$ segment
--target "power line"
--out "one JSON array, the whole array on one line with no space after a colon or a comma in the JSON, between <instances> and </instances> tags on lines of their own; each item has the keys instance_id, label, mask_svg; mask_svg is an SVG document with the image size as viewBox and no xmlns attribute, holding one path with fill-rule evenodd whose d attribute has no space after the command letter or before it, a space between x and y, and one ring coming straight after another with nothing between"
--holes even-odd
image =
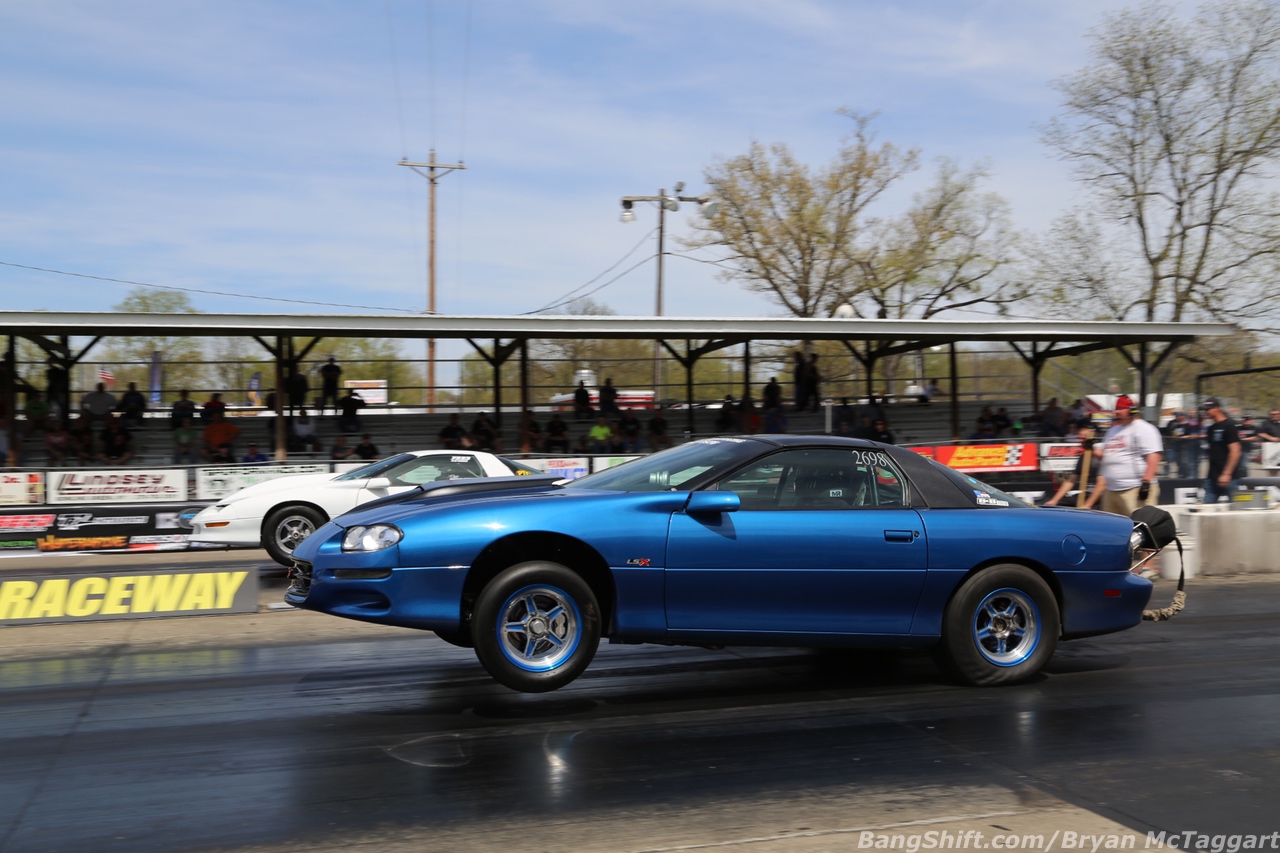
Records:
<instances>
[{"instance_id":1,"label":"power line","mask_svg":"<svg viewBox=\"0 0 1280 853\"><path fill-rule=\"evenodd\" d=\"M326 302L256 295L158 284L79 273L8 262L0 260L0 265L15 268L99 281L165 290L236 298L328 307L334 307L396 312L411 314L418 314L422 312L402 308Z\"/></svg>"},{"instance_id":2,"label":"power line","mask_svg":"<svg viewBox=\"0 0 1280 853\"><path fill-rule=\"evenodd\" d=\"M569 303L578 298L582 298L596 292L613 283L640 265L647 262L649 258L644 259L634 266L605 284L585 294L575 295L580 291L590 286L618 267L639 249L658 229L654 228L647 233L626 253L613 264L599 274L583 284L576 287L547 305L543 307L532 311L524 312L524 315L542 313L549 310Z\"/></svg>"}]
</instances>

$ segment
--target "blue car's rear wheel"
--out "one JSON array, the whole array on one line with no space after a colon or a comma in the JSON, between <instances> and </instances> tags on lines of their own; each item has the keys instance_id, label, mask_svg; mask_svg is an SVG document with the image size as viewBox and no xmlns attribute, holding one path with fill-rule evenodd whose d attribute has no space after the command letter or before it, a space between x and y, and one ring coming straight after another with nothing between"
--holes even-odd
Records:
<instances>
[{"instance_id":1,"label":"blue car's rear wheel","mask_svg":"<svg viewBox=\"0 0 1280 853\"><path fill-rule=\"evenodd\" d=\"M954 595L944 614L942 641L939 650L943 666L965 682L977 685L996 685L1017 682L1037 673L1053 654L1060 632L1060 618L1056 599L1044 580L1032 570L1018 565L999 565L981 571L969 578Z\"/></svg>"},{"instance_id":2,"label":"blue car's rear wheel","mask_svg":"<svg viewBox=\"0 0 1280 853\"><path fill-rule=\"evenodd\" d=\"M488 672L507 687L526 692L547 692L565 685L581 674L594 656L600 637L599 607L590 586L578 575L561 564L537 561L520 564L504 570L485 586L477 600L471 620L472 636L477 657Z\"/></svg>"}]
</instances>

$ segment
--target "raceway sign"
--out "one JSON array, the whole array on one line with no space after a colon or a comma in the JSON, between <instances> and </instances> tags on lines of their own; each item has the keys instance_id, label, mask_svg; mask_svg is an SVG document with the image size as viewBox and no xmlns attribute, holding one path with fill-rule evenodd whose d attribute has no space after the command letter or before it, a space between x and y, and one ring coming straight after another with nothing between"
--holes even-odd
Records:
<instances>
[{"instance_id":1,"label":"raceway sign","mask_svg":"<svg viewBox=\"0 0 1280 853\"><path fill-rule=\"evenodd\" d=\"M163 501L187 501L187 473L185 469L150 469L122 471L118 470L82 471L52 474L47 482L47 502L53 504L145 503Z\"/></svg>"}]
</instances>

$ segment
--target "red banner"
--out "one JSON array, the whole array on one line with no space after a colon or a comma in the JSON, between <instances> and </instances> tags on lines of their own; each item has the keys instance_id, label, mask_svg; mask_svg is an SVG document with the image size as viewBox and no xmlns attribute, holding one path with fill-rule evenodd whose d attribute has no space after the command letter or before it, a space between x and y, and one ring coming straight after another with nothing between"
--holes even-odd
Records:
<instances>
[{"instance_id":1,"label":"red banner","mask_svg":"<svg viewBox=\"0 0 1280 853\"><path fill-rule=\"evenodd\" d=\"M1029 444L994 444L924 447L915 447L911 449L944 465L968 473L1015 471L1038 471L1040 467L1038 445Z\"/></svg>"}]
</instances>

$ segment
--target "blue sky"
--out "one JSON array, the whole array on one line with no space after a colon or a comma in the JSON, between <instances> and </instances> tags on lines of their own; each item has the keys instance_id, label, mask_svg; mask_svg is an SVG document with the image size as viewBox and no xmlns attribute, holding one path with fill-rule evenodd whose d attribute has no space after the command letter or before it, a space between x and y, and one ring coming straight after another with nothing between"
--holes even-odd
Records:
<instances>
[{"instance_id":1,"label":"blue sky","mask_svg":"<svg viewBox=\"0 0 1280 853\"><path fill-rule=\"evenodd\" d=\"M433 146L440 161L467 164L439 182L438 309L452 314L512 314L535 310L610 269L655 227L656 211L643 207L629 226L618 221L620 195L651 195L682 180L695 195L710 162L743 152L753 140L787 143L808 163L825 163L852 125L836 110L879 111L879 138L967 165L986 160L1021 229L1040 230L1075 200L1065 170L1039 142L1036 126L1055 114L1059 98L1049 83L1087 62L1085 34L1115 3L1098 0L906 0L651 0L639 4L580 0L423 0L271 2L152 0L46 0L0 5L0 116L0 262L200 290L414 311L426 308L426 181L396 161L425 159ZM777 306L715 277L712 266L670 256L666 268L666 315L751 316L780 314ZM129 292L129 286L0 265L6 309L108 310ZM650 260L593 296L623 316L653 312L654 264ZM195 294L191 301L203 311L356 313L354 309ZM672 237L697 213L688 206L667 219ZM654 254L650 238L613 275ZM905 204L918 183L908 181L888 203Z\"/></svg>"}]
</instances>

